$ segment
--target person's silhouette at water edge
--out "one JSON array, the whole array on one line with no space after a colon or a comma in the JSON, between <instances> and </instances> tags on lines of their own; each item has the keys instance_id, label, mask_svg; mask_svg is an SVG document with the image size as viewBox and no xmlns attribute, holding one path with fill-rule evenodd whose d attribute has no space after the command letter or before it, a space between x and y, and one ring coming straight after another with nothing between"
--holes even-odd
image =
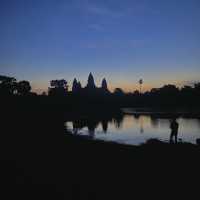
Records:
<instances>
[{"instance_id":1,"label":"person's silhouette at water edge","mask_svg":"<svg viewBox=\"0 0 200 200\"><path fill-rule=\"evenodd\" d=\"M175 118L171 121L170 126L171 131L170 138L170 143L177 143L178 131L179 125L177 121L176 122L176 118Z\"/></svg>"}]
</instances>

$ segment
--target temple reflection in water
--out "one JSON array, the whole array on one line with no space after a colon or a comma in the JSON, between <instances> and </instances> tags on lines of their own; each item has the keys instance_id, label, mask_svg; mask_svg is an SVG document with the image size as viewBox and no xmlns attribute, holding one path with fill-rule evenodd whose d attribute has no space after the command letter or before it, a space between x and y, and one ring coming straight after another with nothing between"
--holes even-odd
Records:
<instances>
[{"instance_id":1,"label":"temple reflection in water","mask_svg":"<svg viewBox=\"0 0 200 200\"><path fill-rule=\"evenodd\" d=\"M143 143L149 139L155 138L159 139L163 141L169 141L170 133L170 121L172 119L168 116L142 115L142 114L121 114L117 115L111 116L106 116L101 115L100 117L84 117L79 119L73 120L67 120L66 125L67 130L73 134L87 135L92 139L99 139L113 141L122 143L131 144L137 145ZM181 141L185 141L195 143L196 139L200 137L200 119L178 117L178 121L180 125L179 138Z\"/></svg>"}]
</instances>

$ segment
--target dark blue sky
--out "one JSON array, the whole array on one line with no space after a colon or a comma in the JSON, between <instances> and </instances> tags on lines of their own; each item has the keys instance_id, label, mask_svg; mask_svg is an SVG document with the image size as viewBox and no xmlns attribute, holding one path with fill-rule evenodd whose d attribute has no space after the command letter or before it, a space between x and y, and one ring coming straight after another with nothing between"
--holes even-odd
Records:
<instances>
[{"instance_id":1,"label":"dark blue sky","mask_svg":"<svg viewBox=\"0 0 200 200\"><path fill-rule=\"evenodd\" d=\"M200 81L200 0L194 0L79 0L0 0L0 74L15 76L19 79L31 80L34 90L43 90L47 88L51 79L65 78L71 84L73 78L76 77L85 85L89 71L92 71L98 84L103 77L106 77L111 88L117 87L121 87L128 91L134 90L140 77L144 78L144 87L158 87L166 83L175 83L179 85L189 82Z\"/></svg>"}]
</instances>

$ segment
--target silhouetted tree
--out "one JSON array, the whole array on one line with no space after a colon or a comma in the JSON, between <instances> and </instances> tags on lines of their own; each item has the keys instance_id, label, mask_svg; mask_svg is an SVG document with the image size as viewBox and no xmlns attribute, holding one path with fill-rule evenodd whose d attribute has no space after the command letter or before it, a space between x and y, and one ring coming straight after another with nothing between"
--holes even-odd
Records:
<instances>
[{"instance_id":1,"label":"silhouetted tree","mask_svg":"<svg viewBox=\"0 0 200 200\"><path fill-rule=\"evenodd\" d=\"M63 79L59 80L54 80L50 81L51 88L49 88L49 95L62 95L62 96L66 94L68 90L68 88L67 81Z\"/></svg>"},{"instance_id":2,"label":"silhouetted tree","mask_svg":"<svg viewBox=\"0 0 200 200\"><path fill-rule=\"evenodd\" d=\"M172 93L178 93L179 91L179 90L175 85L167 84L169 85L164 85L161 89L160 87L160 91L164 93L169 93L167 94Z\"/></svg>"},{"instance_id":3,"label":"silhouetted tree","mask_svg":"<svg viewBox=\"0 0 200 200\"><path fill-rule=\"evenodd\" d=\"M143 79L141 79L139 80L140 90L140 95L142 93L142 89Z\"/></svg>"},{"instance_id":4,"label":"silhouetted tree","mask_svg":"<svg viewBox=\"0 0 200 200\"><path fill-rule=\"evenodd\" d=\"M50 83L51 87L58 88L65 88L63 89L68 90L67 81L63 79L59 80L52 80Z\"/></svg>"},{"instance_id":5,"label":"silhouetted tree","mask_svg":"<svg viewBox=\"0 0 200 200\"><path fill-rule=\"evenodd\" d=\"M135 90L133 93L134 96L137 96L141 93L137 90Z\"/></svg>"},{"instance_id":6,"label":"silhouetted tree","mask_svg":"<svg viewBox=\"0 0 200 200\"><path fill-rule=\"evenodd\" d=\"M159 92L159 88L152 88L150 92L151 94L155 94Z\"/></svg>"},{"instance_id":7,"label":"silhouetted tree","mask_svg":"<svg viewBox=\"0 0 200 200\"><path fill-rule=\"evenodd\" d=\"M17 83L17 93L20 95L26 95L30 93L31 89L30 83L27 81L21 81Z\"/></svg>"},{"instance_id":8,"label":"silhouetted tree","mask_svg":"<svg viewBox=\"0 0 200 200\"><path fill-rule=\"evenodd\" d=\"M182 89L182 91L186 91L185 92L193 90L194 89L190 86L184 86Z\"/></svg>"},{"instance_id":9,"label":"silhouetted tree","mask_svg":"<svg viewBox=\"0 0 200 200\"><path fill-rule=\"evenodd\" d=\"M16 79L12 77L2 76L0 76L0 93L3 95L11 95L15 94L17 90L17 86Z\"/></svg>"},{"instance_id":10,"label":"silhouetted tree","mask_svg":"<svg viewBox=\"0 0 200 200\"><path fill-rule=\"evenodd\" d=\"M114 93L116 95L121 96L125 94L123 90L120 88L115 88Z\"/></svg>"},{"instance_id":11,"label":"silhouetted tree","mask_svg":"<svg viewBox=\"0 0 200 200\"><path fill-rule=\"evenodd\" d=\"M188 97L189 98L193 95L194 91L194 90L195 89L190 86L184 86L181 90L181 96L182 94L181 98L187 98L188 101Z\"/></svg>"}]
</instances>

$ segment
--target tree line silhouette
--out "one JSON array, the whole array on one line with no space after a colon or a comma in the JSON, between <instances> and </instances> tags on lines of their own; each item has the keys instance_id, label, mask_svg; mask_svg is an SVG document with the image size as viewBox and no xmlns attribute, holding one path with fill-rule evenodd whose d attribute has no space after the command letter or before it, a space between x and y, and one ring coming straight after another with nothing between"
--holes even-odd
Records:
<instances>
[{"instance_id":1,"label":"tree line silhouette","mask_svg":"<svg viewBox=\"0 0 200 200\"><path fill-rule=\"evenodd\" d=\"M189 107L198 106L199 108L200 96L200 81L192 86L186 85L179 89L176 85L171 84L165 85L160 88L154 88L141 94L141 89L133 92L126 93L120 88L116 88L113 92L109 91L107 82L105 78L102 80L101 87L97 87L94 80L93 75L90 73L88 77L87 85L83 88L81 84L75 77L72 85L72 90L69 91L69 86L67 81L63 79L59 80L50 80L50 86L48 89L48 95L45 92L39 95L31 91L31 86L29 81L17 81L15 78L6 76L0 76L0 96L4 97L19 96L33 96L48 97L58 102L63 102L67 104L74 105L95 104L100 105L133 106L191 106Z\"/></svg>"},{"instance_id":2,"label":"tree line silhouette","mask_svg":"<svg viewBox=\"0 0 200 200\"><path fill-rule=\"evenodd\" d=\"M24 80L25 81L21 81L17 82L17 80L15 78L11 77L4 76L0 76L0 94L3 95L7 96L12 95L24 95L22 96L30 94L31 88L30 84L29 82Z\"/></svg>"}]
</instances>

